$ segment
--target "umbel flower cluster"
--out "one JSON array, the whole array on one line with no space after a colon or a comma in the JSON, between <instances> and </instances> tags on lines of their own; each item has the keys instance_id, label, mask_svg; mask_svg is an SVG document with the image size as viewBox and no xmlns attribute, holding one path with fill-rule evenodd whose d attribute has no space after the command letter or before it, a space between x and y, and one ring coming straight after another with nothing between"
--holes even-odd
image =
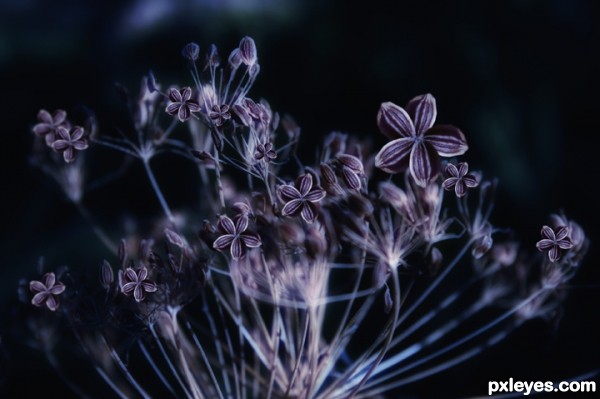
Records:
<instances>
[{"instance_id":1,"label":"umbel flower cluster","mask_svg":"<svg viewBox=\"0 0 600 399\"><path fill-rule=\"evenodd\" d=\"M20 296L28 309L28 325L37 345L75 393L88 397L91 385L68 377L69 363L86 364L116 397L263 398L376 398L464 362L500 341L530 318L554 318L565 295L565 286L577 270L588 245L581 226L561 214L551 215L537 243L518 243L506 228L497 228L490 220L497 181L485 179L462 158L468 149L466 136L455 126L437 123L437 103L431 94L417 95L404 108L391 102L382 103L375 119L379 131L389 140L373 150L370 142L335 131L319 140L316 159L306 164L299 153L300 128L292 118L273 111L268 102L248 96L260 69L254 40L246 36L224 61L213 44L201 59L200 47L192 42L181 51L191 72L192 84L162 87L151 73L143 79L139 98L127 97L132 120L131 128L101 135L92 115L76 126L63 110L39 111L33 162L57 182L106 247L106 259L89 260L94 269L60 267L47 270L21 285ZM101 146L141 163L149 180L131 183L151 186L163 215L156 223L158 230L116 239L93 222L93 213L84 206L89 154ZM162 152L185 157L196 174L202 197L187 209L172 210L150 162Z\"/></svg>"}]
</instances>

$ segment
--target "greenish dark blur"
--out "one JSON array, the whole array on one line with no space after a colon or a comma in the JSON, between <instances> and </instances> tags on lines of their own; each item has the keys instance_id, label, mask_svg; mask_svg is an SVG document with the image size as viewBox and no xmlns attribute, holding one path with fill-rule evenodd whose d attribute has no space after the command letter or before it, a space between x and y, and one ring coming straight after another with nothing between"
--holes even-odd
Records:
<instances>
[{"instance_id":1,"label":"greenish dark blur","mask_svg":"<svg viewBox=\"0 0 600 399\"><path fill-rule=\"evenodd\" d=\"M19 278L36 276L37 259L43 255L51 268L67 263L72 269L95 270L107 254L57 187L27 162L32 140L30 129L40 108L72 110L82 106L95 110L102 133L113 134L127 123L127 115L113 84L118 81L137 95L141 77L150 70L163 85L192 83L179 49L191 40L199 43L202 51L215 42L224 60L245 34L255 38L262 70L250 96L267 99L274 110L292 115L302 128L305 160L313 160L315 143L334 129L371 138L375 149L386 143L374 122L380 102L392 101L402 106L415 95L430 92L437 98L439 123L451 123L463 129L471 148L463 158L487 177L498 177L500 186L495 224L510 227L533 248L548 214L562 210L582 225L592 240L591 252L578 277L559 332L554 336L540 323L509 339L513 345L528 347L532 364L514 364L507 352L497 348L466 366L437 377L438 385L418 384L408 396L436 397L444 383L451 389L450 395L484 393L486 378L501 380L539 366L536 379L574 376L600 366L599 326L589 326L584 313L600 305L597 244L600 240L597 225L598 155L600 116L600 3L593 0L421 1L267 0L193 0L85 1L3 0L0 4L0 101L2 149L2 238L0 244L0 333L12 371L0 370L0 394L35 376L62 395L62 384L40 357L15 340L13 315ZM122 235L133 202L132 215L144 218L160 212L147 181L140 179L135 190L125 179L117 180L113 189L100 189L84 199L113 237ZM177 168L190 165L174 163L159 177L177 184ZM545 359L564 358L562 370L544 370ZM194 198L194 190L172 198L176 206ZM113 153L108 152L100 162L110 166ZM492 367L496 374L472 371ZM473 373L473 387L463 374Z\"/></svg>"}]
</instances>

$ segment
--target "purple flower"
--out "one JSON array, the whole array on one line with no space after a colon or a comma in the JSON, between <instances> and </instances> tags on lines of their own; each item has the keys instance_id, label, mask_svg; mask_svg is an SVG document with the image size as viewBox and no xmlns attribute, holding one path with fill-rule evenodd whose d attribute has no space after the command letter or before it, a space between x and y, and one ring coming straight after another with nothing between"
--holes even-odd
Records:
<instances>
[{"instance_id":1,"label":"purple flower","mask_svg":"<svg viewBox=\"0 0 600 399\"><path fill-rule=\"evenodd\" d=\"M257 160L265 159L263 160L268 164L271 160L276 159L277 155L275 151L273 150L273 146L271 142L268 142L263 145L264 144L258 144L255 151L254 158Z\"/></svg>"},{"instance_id":2,"label":"purple flower","mask_svg":"<svg viewBox=\"0 0 600 399\"><path fill-rule=\"evenodd\" d=\"M189 119L192 115L192 113L201 111L198 102L191 100L192 92L191 87L185 87L180 90L173 88L169 89L167 93L168 98L170 101L166 108L166 112L170 115L177 116L180 121L183 122Z\"/></svg>"},{"instance_id":3,"label":"purple flower","mask_svg":"<svg viewBox=\"0 0 600 399\"><path fill-rule=\"evenodd\" d=\"M142 302L145 298L145 294L155 292L157 291L157 284L148 279L148 271L146 267L142 267L136 270L129 266L125 271L119 271L119 281L121 292L127 296L133 295L136 302Z\"/></svg>"},{"instance_id":4,"label":"purple flower","mask_svg":"<svg viewBox=\"0 0 600 399\"><path fill-rule=\"evenodd\" d=\"M68 122L66 120L66 112L63 110L57 110L51 115L47 110L41 109L37 116L39 123L33 127L33 133L38 136L45 137L46 143L50 146L55 141L58 127L63 126L68 126Z\"/></svg>"},{"instance_id":5,"label":"purple flower","mask_svg":"<svg viewBox=\"0 0 600 399\"><path fill-rule=\"evenodd\" d=\"M220 105L214 104L211 109L213 111L209 113L209 117L214 121L215 125L219 127L223 125L225 122L231 118L231 114L229 110L229 106L225 104L218 106Z\"/></svg>"},{"instance_id":6,"label":"purple flower","mask_svg":"<svg viewBox=\"0 0 600 399\"><path fill-rule=\"evenodd\" d=\"M543 239L537 242L536 246L539 251L548 251L548 257L551 262L555 262L560 259L562 250L572 249L573 245L569 236L569 228L564 226L558 227L556 232L549 226L546 225L542 227L541 234Z\"/></svg>"},{"instance_id":7,"label":"purple flower","mask_svg":"<svg viewBox=\"0 0 600 399\"><path fill-rule=\"evenodd\" d=\"M463 133L456 127L449 125L439 125L433 126L437 113L435 98L430 93L413 98L406 106L406 110L390 102L382 103L377 118L378 127L383 134L393 140L384 146L377 155L375 159L375 165L386 172L391 173L399 173L409 168L411 175L419 186L424 187L439 174L440 162L439 156L448 157L462 155L467 151L468 147Z\"/></svg>"},{"instance_id":8,"label":"purple flower","mask_svg":"<svg viewBox=\"0 0 600 399\"><path fill-rule=\"evenodd\" d=\"M76 159L76 150L81 151L88 148L88 144L87 140L83 138L84 132L84 128L79 126L75 126L69 131L66 127L60 126L56 130L57 134L57 138L52 144L53 149L58 152L62 152L65 162L70 163Z\"/></svg>"},{"instance_id":9,"label":"purple flower","mask_svg":"<svg viewBox=\"0 0 600 399\"><path fill-rule=\"evenodd\" d=\"M56 280L55 274L52 272L48 273L44 274L41 281L34 280L29 282L29 288L31 292L35 294L30 302L35 306L40 307L45 304L49 310L56 311L60 305L57 296L64 292L66 288L64 284Z\"/></svg>"},{"instance_id":10,"label":"purple flower","mask_svg":"<svg viewBox=\"0 0 600 399\"><path fill-rule=\"evenodd\" d=\"M217 238L213 244L213 248L223 251L229 247L231 255L234 260L238 260L244 257L247 251L247 247L253 248L261 246L261 237L254 233L249 233L243 234L248 227L249 222L248 215L242 214L236 219L235 224L228 216L221 216L218 226L224 234Z\"/></svg>"},{"instance_id":11,"label":"purple flower","mask_svg":"<svg viewBox=\"0 0 600 399\"><path fill-rule=\"evenodd\" d=\"M313 187L313 178L311 174L304 174L296 179L295 187L291 185L284 185L279 187L277 193L281 201L285 204L281 212L282 216L297 216L299 213L307 223L311 223L316 219L317 213L317 209L315 204L322 200L326 196L326 192L319 186Z\"/></svg>"},{"instance_id":12,"label":"purple flower","mask_svg":"<svg viewBox=\"0 0 600 399\"><path fill-rule=\"evenodd\" d=\"M454 187L457 197L463 197L466 193L468 188L475 188L479 183L473 174L468 174L468 163L462 162L456 166L450 163L446 166L446 174L450 176L443 183L444 190L450 191Z\"/></svg>"}]
</instances>

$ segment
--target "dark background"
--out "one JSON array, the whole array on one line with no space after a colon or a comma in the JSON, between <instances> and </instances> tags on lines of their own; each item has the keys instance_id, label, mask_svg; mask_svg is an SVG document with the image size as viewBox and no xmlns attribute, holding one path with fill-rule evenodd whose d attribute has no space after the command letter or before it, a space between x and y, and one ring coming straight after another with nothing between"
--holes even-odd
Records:
<instances>
[{"instance_id":1,"label":"dark background","mask_svg":"<svg viewBox=\"0 0 600 399\"><path fill-rule=\"evenodd\" d=\"M162 83L192 84L178 50L189 41L197 41L203 49L215 42L224 58L245 34L255 38L262 72L250 96L267 98L274 109L292 114L303 129L304 140L313 143L332 130L372 136L377 148L385 143L375 124L375 115L382 100L403 105L415 95L431 91L438 101L438 121L462 127L471 147L465 158L472 166L500 179L498 204L494 219L497 225L513 227L522 240L533 247L548 214L561 210L581 224L592 241L591 250L574 282L560 327L553 329L541 322L531 322L501 344L470 362L405 390L409 396L450 397L486 394L487 380L516 379L558 380L583 374L600 366L599 290L597 212L599 104L600 3L591 0L507 1L421 1L387 2L376 0L349 5L343 0L302 1L250 0L83 2L79 1L5 0L0 2L0 102L2 150L2 240L0 244L0 332L4 353L0 377L1 397L32 397L41 386L54 397L69 394L40 355L27 349L13 333L17 280L34 275L38 256L45 255L49 266L64 263L83 268L106 255L97 246L81 244L95 239L52 183L27 162L32 140L30 132L39 108L71 110L83 104L97 113L102 131L111 134L126 118L113 86L117 80L137 94L141 76L151 69ZM118 236L123 220L123 207L143 212L159 212L148 185L142 180L137 194L142 201L132 200L124 187L123 197L98 193L86 200L103 221L115 221L111 231Z\"/></svg>"}]
</instances>

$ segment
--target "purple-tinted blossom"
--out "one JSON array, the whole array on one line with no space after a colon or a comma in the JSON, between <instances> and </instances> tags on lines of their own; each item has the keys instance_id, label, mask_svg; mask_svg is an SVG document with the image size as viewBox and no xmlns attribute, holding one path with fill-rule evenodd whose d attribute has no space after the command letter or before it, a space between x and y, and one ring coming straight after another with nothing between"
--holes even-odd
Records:
<instances>
[{"instance_id":1,"label":"purple-tinted blossom","mask_svg":"<svg viewBox=\"0 0 600 399\"><path fill-rule=\"evenodd\" d=\"M148 279L148 270L146 267L142 267L136 270L131 267L129 267L124 270L119 272L119 282L122 293L127 296L131 296L132 294L136 302L144 301L146 293L157 292L157 287L156 283Z\"/></svg>"},{"instance_id":2,"label":"purple-tinted blossom","mask_svg":"<svg viewBox=\"0 0 600 399\"><path fill-rule=\"evenodd\" d=\"M53 149L58 152L62 152L65 162L70 163L76 159L76 150L81 151L88 148L88 143L84 137L84 128L79 126L75 126L69 131L66 127L60 126L56 129L57 135L56 139L52 144Z\"/></svg>"},{"instance_id":3,"label":"purple-tinted blossom","mask_svg":"<svg viewBox=\"0 0 600 399\"><path fill-rule=\"evenodd\" d=\"M47 145L51 145L56 138L58 127L68 127L68 122L66 119L66 111L60 109L55 111L52 115L44 109L39 111L37 116L39 123L34 126L32 130L35 135L45 138Z\"/></svg>"},{"instance_id":4,"label":"purple-tinted blossom","mask_svg":"<svg viewBox=\"0 0 600 399\"><path fill-rule=\"evenodd\" d=\"M271 142L268 142L264 144L258 144L255 151L254 158L257 160L265 159L263 160L267 163L268 163L272 160L277 158L277 153L273 150L273 146Z\"/></svg>"},{"instance_id":5,"label":"purple-tinted blossom","mask_svg":"<svg viewBox=\"0 0 600 399\"><path fill-rule=\"evenodd\" d=\"M247 36L241 40L239 45L240 55L242 61L245 65L249 66L253 66L257 61L257 51L255 43L253 39Z\"/></svg>"},{"instance_id":6,"label":"purple-tinted blossom","mask_svg":"<svg viewBox=\"0 0 600 399\"><path fill-rule=\"evenodd\" d=\"M419 186L424 187L439 174L440 162L439 156L448 157L462 155L467 151L468 147L463 133L456 127L449 125L439 125L433 126L437 113L435 98L430 93L413 98L404 109L390 102L382 103L377 116L378 127L382 133L392 140L380 150L375 159L375 166L389 173L400 173L408 168L414 180Z\"/></svg>"},{"instance_id":7,"label":"purple-tinted blossom","mask_svg":"<svg viewBox=\"0 0 600 399\"><path fill-rule=\"evenodd\" d=\"M49 310L56 311L59 306L59 300L57 296L63 293L66 287L62 282L56 280L55 274L52 272L44 274L41 281L34 280L29 282L29 289L34 295L31 302L34 306L39 307L46 305Z\"/></svg>"},{"instance_id":8,"label":"purple-tinted blossom","mask_svg":"<svg viewBox=\"0 0 600 399\"><path fill-rule=\"evenodd\" d=\"M562 226L557 228L556 231L546 225L542 227L541 234L542 240L538 241L536 245L537 249L542 252L547 251L550 262L555 262L559 260L563 250L567 250L573 247L573 244L569 236L569 231L568 227Z\"/></svg>"},{"instance_id":9,"label":"purple-tinted blossom","mask_svg":"<svg viewBox=\"0 0 600 399\"><path fill-rule=\"evenodd\" d=\"M279 187L277 193L280 200L285 204L280 213L284 216L294 216L301 215L304 220L308 223L313 223L317 216L317 208L315 204L322 200L326 196L326 192L322 188L318 186L313 187L313 179L312 175L307 173L299 177L296 181L295 186L291 185L284 185Z\"/></svg>"},{"instance_id":10,"label":"purple-tinted blossom","mask_svg":"<svg viewBox=\"0 0 600 399\"><path fill-rule=\"evenodd\" d=\"M197 101L191 99L192 95L192 91L190 87L185 87L179 90L174 88L170 88L167 93L167 96L170 102L167 106L165 111L170 115L177 116L180 121L183 122L189 119L192 115L192 113L199 112L201 109Z\"/></svg>"},{"instance_id":11,"label":"purple-tinted blossom","mask_svg":"<svg viewBox=\"0 0 600 399\"><path fill-rule=\"evenodd\" d=\"M467 189L476 187L479 183L476 177L472 174L468 174L468 163L462 162L456 166L450 162L446 167L446 173L449 177L442 183L445 190L450 191L453 187L457 196L458 197L462 197L467 193Z\"/></svg>"},{"instance_id":12,"label":"purple-tinted blossom","mask_svg":"<svg viewBox=\"0 0 600 399\"><path fill-rule=\"evenodd\" d=\"M362 186L360 176L364 174L364 171L362 163L357 157L351 155L343 154L336 157L341 167L341 174L344 181L348 187L353 190L360 190Z\"/></svg>"},{"instance_id":13,"label":"purple-tinted blossom","mask_svg":"<svg viewBox=\"0 0 600 399\"><path fill-rule=\"evenodd\" d=\"M213 248L223 251L230 247L230 252L233 259L236 260L242 259L246 254L248 248L253 248L261 246L261 237L254 233L248 233L242 234L247 230L249 223L248 216L243 214L235 220L235 224L228 216L221 216L218 223L219 228L223 234L213 242Z\"/></svg>"},{"instance_id":14,"label":"purple-tinted blossom","mask_svg":"<svg viewBox=\"0 0 600 399\"><path fill-rule=\"evenodd\" d=\"M231 114L229 110L229 106L227 104L219 105L216 104L211 107L211 111L209 114L209 118L213 120L214 124L219 127L223 125L227 120L231 119Z\"/></svg>"}]
</instances>

